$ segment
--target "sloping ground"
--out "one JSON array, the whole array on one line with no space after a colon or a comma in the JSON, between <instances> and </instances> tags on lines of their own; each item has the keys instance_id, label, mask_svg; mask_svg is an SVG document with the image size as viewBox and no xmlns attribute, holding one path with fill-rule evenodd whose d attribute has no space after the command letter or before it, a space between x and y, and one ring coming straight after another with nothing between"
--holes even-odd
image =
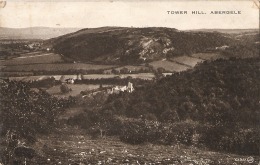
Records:
<instances>
[{"instance_id":1,"label":"sloping ground","mask_svg":"<svg viewBox=\"0 0 260 165\"><path fill-rule=\"evenodd\" d=\"M20 57L23 57L37 55L43 53L40 51L33 51L35 52L30 52L22 54L20 54Z\"/></svg>"},{"instance_id":2,"label":"sloping ground","mask_svg":"<svg viewBox=\"0 0 260 165\"><path fill-rule=\"evenodd\" d=\"M178 63L165 60L164 61L160 60L161 61L156 61L149 63L152 67L156 69L160 68L164 68L166 71L175 72L185 71L185 70L189 69L189 67L181 64L178 64Z\"/></svg>"},{"instance_id":3,"label":"sloping ground","mask_svg":"<svg viewBox=\"0 0 260 165\"><path fill-rule=\"evenodd\" d=\"M193 67L199 63L203 62L204 60L192 57L186 56L179 56L181 57L176 57L171 59L171 60L182 64L187 65L191 67Z\"/></svg>"},{"instance_id":4,"label":"sloping ground","mask_svg":"<svg viewBox=\"0 0 260 165\"><path fill-rule=\"evenodd\" d=\"M235 163L243 165L247 165L250 164L246 161L249 156L244 156L221 153L198 149L193 147L179 146L169 146L148 144L138 145L131 145L120 142L116 137L112 137L93 139L87 135L86 135L84 131L80 129L72 127L65 127L54 133L49 136L40 136L37 143L33 147L38 151L39 156L30 161L37 164L51 165L58 164L76 164L80 165L91 164L147 164L151 163L154 164L174 164L178 165L203 164L218 164L225 165ZM259 161L259 157L253 157L255 163ZM245 160L238 162L238 159Z\"/></svg>"},{"instance_id":5,"label":"sloping ground","mask_svg":"<svg viewBox=\"0 0 260 165\"><path fill-rule=\"evenodd\" d=\"M219 53L198 53L190 55L195 58L198 58L204 60L212 60L221 59L219 58L227 59L227 57Z\"/></svg>"}]
</instances>

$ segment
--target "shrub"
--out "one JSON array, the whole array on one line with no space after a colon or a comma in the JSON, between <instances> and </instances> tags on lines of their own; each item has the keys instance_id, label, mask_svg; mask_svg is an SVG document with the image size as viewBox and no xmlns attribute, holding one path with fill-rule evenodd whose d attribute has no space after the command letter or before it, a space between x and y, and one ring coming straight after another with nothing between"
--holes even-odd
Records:
<instances>
[{"instance_id":1,"label":"shrub","mask_svg":"<svg viewBox=\"0 0 260 165\"><path fill-rule=\"evenodd\" d=\"M66 84L62 84L60 87L61 92L63 93L67 93L71 90Z\"/></svg>"}]
</instances>

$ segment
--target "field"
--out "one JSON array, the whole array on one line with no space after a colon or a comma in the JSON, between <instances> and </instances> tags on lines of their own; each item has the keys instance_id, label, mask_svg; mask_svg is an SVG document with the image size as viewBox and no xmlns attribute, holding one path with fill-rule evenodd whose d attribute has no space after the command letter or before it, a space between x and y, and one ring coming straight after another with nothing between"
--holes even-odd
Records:
<instances>
[{"instance_id":1,"label":"field","mask_svg":"<svg viewBox=\"0 0 260 165\"><path fill-rule=\"evenodd\" d=\"M33 76L33 72L0 72L0 77L14 77L29 76Z\"/></svg>"},{"instance_id":2,"label":"field","mask_svg":"<svg viewBox=\"0 0 260 165\"><path fill-rule=\"evenodd\" d=\"M138 74L122 74L118 75L114 74L94 74L82 75L82 78L85 79L99 79L104 78L102 79L113 78L117 78L115 77L122 78L126 78L130 76L130 77L134 78L138 78L142 79L149 80L153 79L155 77L153 73L140 73ZM72 78L75 79L77 78L77 75L39 75L41 76L24 76L16 77L18 76L10 77L9 78L10 80L23 81L36 81L52 77L56 79L54 80L60 80L62 76L63 76L64 81L66 79ZM20 73L18 72L13 72L16 73Z\"/></svg>"},{"instance_id":3,"label":"field","mask_svg":"<svg viewBox=\"0 0 260 165\"><path fill-rule=\"evenodd\" d=\"M18 57L3 61L1 61L0 65L19 65L34 64L51 63L65 62L62 59L62 57L60 55L52 53L36 52L30 52L32 53L21 54L20 57Z\"/></svg>"},{"instance_id":4,"label":"field","mask_svg":"<svg viewBox=\"0 0 260 165\"><path fill-rule=\"evenodd\" d=\"M116 66L110 65L97 65L93 64L77 63L59 63L55 64L34 64L22 65L8 66L4 68L3 67L3 71L13 72L14 71L21 71L28 72L32 71L36 72L45 71L60 71L79 70L92 70L107 69L115 67Z\"/></svg>"},{"instance_id":5,"label":"field","mask_svg":"<svg viewBox=\"0 0 260 165\"><path fill-rule=\"evenodd\" d=\"M149 80L153 78L154 78L154 74L152 73L141 73L137 74L118 74L120 75L114 74L95 74L83 75L83 79L94 79L109 78L113 78L117 77L122 78L132 77L133 78L137 78Z\"/></svg>"},{"instance_id":6,"label":"field","mask_svg":"<svg viewBox=\"0 0 260 165\"><path fill-rule=\"evenodd\" d=\"M32 163L51 165L58 164L81 164L79 165L88 164L165 164L188 165L202 164L203 165L209 164L214 165L218 164L220 165L224 165L236 163L240 165L246 165L250 164L246 160L249 156L244 156L229 154L214 152L210 152L206 150L196 148L191 146L190 147L179 145L167 146L147 143L142 145L131 145L120 142L117 137L110 137L93 139L85 133L85 131L78 128L68 126L64 126L64 128L60 128L57 132L47 136L40 136L37 143L33 147L39 152L39 156L32 159ZM246 161L237 161L238 158L244 159ZM259 157L254 157L255 161L259 160Z\"/></svg>"},{"instance_id":7,"label":"field","mask_svg":"<svg viewBox=\"0 0 260 165\"><path fill-rule=\"evenodd\" d=\"M79 95L81 91L83 91L97 89L101 86L97 85L87 84L68 84L66 85L73 90L68 93L66 93L64 94L60 92L60 85L54 86L48 89L47 90L48 93L53 95L56 96L68 97L69 96L75 96ZM103 87L106 87L106 85L103 85Z\"/></svg>"},{"instance_id":8,"label":"field","mask_svg":"<svg viewBox=\"0 0 260 165\"><path fill-rule=\"evenodd\" d=\"M181 57L172 58L171 60L176 62L179 63L190 66L191 67L193 67L199 63L204 61L204 60L192 57L186 56L179 56Z\"/></svg>"},{"instance_id":9,"label":"field","mask_svg":"<svg viewBox=\"0 0 260 165\"><path fill-rule=\"evenodd\" d=\"M150 63L148 63L156 69L160 68L164 68L166 71L175 72L185 71L185 70L189 69L189 67L184 65L178 64L178 63L165 60L163 61L159 60L161 61L155 61Z\"/></svg>"},{"instance_id":10,"label":"field","mask_svg":"<svg viewBox=\"0 0 260 165\"><path fill-rule=\"evenodd\" d=\"M20 54L20 57L24 57L36 55L44 54L44 52L40 51L33 51L35 52L30 52L22 54Z\"/></svg>"},{"instance_id":11,"label":"field","mask_svg":"<svg viewBox=\"0 0 260 165\"><path fill-rule=\"evenodd\" d=\"M227 58L225 56L220 54L221 53L195 53L197 54L193 54L192 57L193 57L205 60L215 60L221 58Z\"/></svg>"},{"instance_id":12,"label":"field","mask_svg":"<svg viewBox=\"0 0 260 165\"><path fill-rule=\"evenodd\" d=\"M145 70L150 69L148 67L144 66L137 66L127 65L125 66L116 68L114 69L120 71L121 69L126 68L130 71L134 71Z\"/></svg>"},{"instance_id":13,"label":"field","mask_svg":"<svg viewBox=\"0 0 260 165\"><path fill-rule=\"evenodd\" d=\"M61 71L64 72L74 70L100 70L110 69L115 67L117 66L111 65L100 65L81 63L65 63L61 55L47 52L36 51L34 52L24 53L19 55L19 57L17 57L5 60L1 60L0 63L1 68L2 72L5 72L5 75L10 76L14 75L10 72L16 72L15 75L21 76L24 74L17 74L20 72L35 72L37 75L37 72L46 71L50 71L57 72Z\"/></svg>"}]
</instances>

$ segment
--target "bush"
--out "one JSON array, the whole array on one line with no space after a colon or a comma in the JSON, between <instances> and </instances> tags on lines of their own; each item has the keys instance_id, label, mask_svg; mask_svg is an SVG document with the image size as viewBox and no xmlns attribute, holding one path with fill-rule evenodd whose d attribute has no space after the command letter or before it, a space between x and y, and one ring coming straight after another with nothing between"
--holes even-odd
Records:
<instances>
[{"instance_id":1,"label":"bush","mask_svg":"<svg viewBox=\"0 0 260 165\"><path fill-rule=\"evenodd\" d=\"M63 93L67 93L71 91L71 90L66 84L62 84L60 87L61 92Z\"/></svg>"},{"instance_id":2,"label":"bush","mask_svg":"<svg viewBox=\"0 0 260 165\"><path fill-rule=\"evenodd\" d=\"M229 129L224 127L218 126L214 126L212 127L208 127L199 133L201 134L200 143L214 150L224 151L236 153L240 154L255 155L259 155L260 153L260 141L259 134L260 134L259 130L249 129L240 129L242 130L235 129Z\"/></svg>"},{"instance_id":3,"label":"bush","mask_svg":"<svg viewBox=\"0 0 260 165\"><path fill-rule=\"evenodd\" d=\"M120 135L120 140L124 142L126 142L132 144L139 144L145 142L147 140L145 134L145 123L141 121L133 121L135 122L130 122L124 123L123 127L122 132Z\"/></svg>"},{"instance_id":4,"label":"bush","mask_svg":"<svg viewBox=\"0 0 260 165\"><path fill-rule=\"evenodd\" d=\"M176 124L170 124L162 123L154 121L142 120L131 120L133 121L128 121L123 123L123 126L122 131L120 135L120 139L121 141L133 144L139 144L145 142L159 143L166 144L175 144L180 143L188 145L192 145L193 143L193 136L196 132L198 129L198 125L193 123L184 122Z\"/></svg>"}]
</instances>

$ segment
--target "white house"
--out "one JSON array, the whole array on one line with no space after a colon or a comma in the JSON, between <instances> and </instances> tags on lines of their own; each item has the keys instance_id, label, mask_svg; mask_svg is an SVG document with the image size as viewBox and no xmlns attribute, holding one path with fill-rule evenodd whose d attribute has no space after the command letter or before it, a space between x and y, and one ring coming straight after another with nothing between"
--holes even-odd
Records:
<instances>
[{"instance_id":1,"label":"white house","mask_svg":"<svg viewBox=\"0 0 260 165\"><path fill-rule=\"evenodd\" d=\"M132 93L134 91L133 84L130 82L129 81L127 86L116 86L111 89L109 89L108 88L107 93L112 94L114 93L119 94L117 93L128 91L126 92Z\"/></svg>"}]
</instances>

